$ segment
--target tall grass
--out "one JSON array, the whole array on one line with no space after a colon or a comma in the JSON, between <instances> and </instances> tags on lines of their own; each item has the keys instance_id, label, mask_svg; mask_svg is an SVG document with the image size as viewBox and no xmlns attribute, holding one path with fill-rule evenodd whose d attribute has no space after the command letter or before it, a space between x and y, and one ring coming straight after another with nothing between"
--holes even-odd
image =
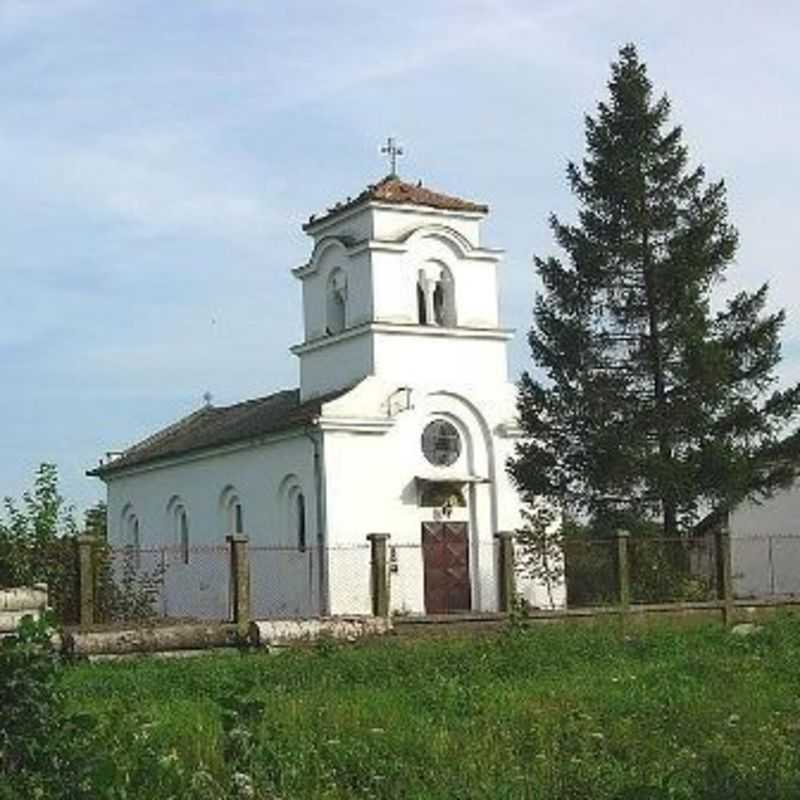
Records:
<instances>
[{"instance_id":1,"label":"tall grass","mask_svg":"<svg viewBox=\"0 0 800 800\"><path fill-rule=\"evenodd\" d=\"M732 636L715 627L684 632L662 629L625 636L614 626L594 628L538 628L473 640L372 643L350 648L324 647L272 656L212 657L183 661L78 666L64 678L74 705L98 717L97 749L107 755L98 761L98 796L128 798L485 798L590 798L594 800L636 798L800 798L800 622L786 617L747 637Z\"/></svg>"}]
</instances>

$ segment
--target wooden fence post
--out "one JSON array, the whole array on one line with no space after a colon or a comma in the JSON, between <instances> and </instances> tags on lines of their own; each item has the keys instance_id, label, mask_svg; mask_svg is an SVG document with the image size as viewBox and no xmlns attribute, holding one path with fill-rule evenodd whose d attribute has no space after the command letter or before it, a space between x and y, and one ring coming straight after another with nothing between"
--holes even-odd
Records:
<instances>
[{"instance_id":1,"label":"wooden fence post","mask_svg":"<svg viewBox=\"0 0 800 800\"><path fill-rule=\"evenodd\" d=\"M371 608L373 616L380 617L388 617L390 608L387 551L387 544L390 534L384 533L372 533L367 535L371 548Z\"/></svg>"},{"instance_id":2,"label":"wooden fence post","mask_svg":"<svg viewBox=\"0 0 800 800\"><path fill-rule=\"evenodd\" d=\"M630 574L629 551L628 547L630 533L626 530L617 530L615 538L616 542L616 570L618 601L620 609L623 614L629 610L631 600L630 583Z\"/></svg>"},{"instance_id":3,"label":"wooden fence post","mask_svg":"<svg viewBox=\"0 0 800 800\"><path fill-rule=\"evenodd\" d=\"M514 553L514 533L510 531L502 531L495 534L498 544L498 607L500 612L507 613L512 613L516 592Z\"/></svg>"},{"instance_id":4,"label":"wooden fence post","mask_svg":"<svg viewBox=\"0 0 800 800\"><path fill-rule=\"evenodd\" d=\"M78 610L79 614L78 621L82 628L90 626L94 623L95 612L95 582L93 553L95 542L95 537L84 535L76 538L78 569Z\"/></svg>"},{"instance_id":5,"label":"wooden fence post","mask_svg":"<svg viewBox=\"0 0 800 800\"><path fill-rule=\"evenodd\" d=\"M718 598L721 602L723 625L727 628L733 624L734 611L732 577L732 559L728 518L726 512L715 531L716 579Z\"/></svg>"},{"instance_id":6,"label":"wooden fence post","mask_svg":"<svg viewBox=\"0 0 800 800\"><path fill-rule=\"evenodd\" d=\"M250 572L248 542L248 537L241 533L229 534L226 538L230 548L231 619L238 627L241 635L247 635L251 617Z\"/></svg>"}]
</instances>

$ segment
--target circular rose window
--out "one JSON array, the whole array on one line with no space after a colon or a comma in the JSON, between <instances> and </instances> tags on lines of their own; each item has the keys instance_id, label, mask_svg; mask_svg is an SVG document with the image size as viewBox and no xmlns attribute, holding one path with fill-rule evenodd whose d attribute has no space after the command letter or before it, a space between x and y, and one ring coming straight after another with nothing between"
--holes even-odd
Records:
<instances>
[{"instance_id":1,"label":"circular rose window","mask_svg":"<svg viewBox=\"0 0 800 800\"><path fill-rule=\"evenodd\" d=\"M435 466L449 466L456 462L461 452L461 439L456 427L447 420L436 420L429 423L423 431L421 439L422 451L428 461Z\"/></svg>"}]
</instances>

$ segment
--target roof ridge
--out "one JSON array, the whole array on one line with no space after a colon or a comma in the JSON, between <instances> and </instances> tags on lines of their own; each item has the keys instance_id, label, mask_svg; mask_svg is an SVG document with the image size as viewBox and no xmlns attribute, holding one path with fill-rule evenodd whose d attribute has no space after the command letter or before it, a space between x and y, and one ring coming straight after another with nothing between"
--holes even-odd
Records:
<instances>
[{"instance_id":1,"label":"roof ridge","mask_svg":"<svg viewBox=\"0 0 800 800\"><path fill-rule=\"evenodd\" d=\"M292 388L288 389L281 389L265 395L236 402L229 405L212 407L212 410L217 411L228 411L235 408L253 404L260 403L280 395L290 394L299 392L299 388Z\"/></svg>"}]
</instances>

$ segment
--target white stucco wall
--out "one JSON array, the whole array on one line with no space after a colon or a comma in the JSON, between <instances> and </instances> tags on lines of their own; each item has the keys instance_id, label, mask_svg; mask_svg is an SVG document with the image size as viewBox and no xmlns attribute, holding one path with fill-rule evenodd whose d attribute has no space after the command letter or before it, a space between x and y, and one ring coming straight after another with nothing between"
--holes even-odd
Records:
<instances>
[{"instance_id":1,"label":"white stucco wall","mask_svg":"<svg viewBox=\"0 0 800 800\"><path fill-rule=\"evenodd\" d=\"M428 382L435 367L446 370L439 378L444 383L462 372L464 363L471 363L472 381L504 382L506 378L506 355L498 320L497 252L479 248L479 215L393 207L370 206L314 231L314 248L309 262L294 272L302 282L306 340L292 349L300 360L302 398L321 395L374 375L390 380ZM451 274L453 300L447 305L455 311L454 327L419 326L417 288L420 270L439 276L443 268ZM371 323L385 323L407 338L400 342L374 330L367 332L374 345L338 334L338 326L331 324L328 298L331 273L339 269L347 280L345 334ZM418 338L444 331L454 335L427 339ZM476 332L496 333L497 339L479 338ZM370 234L362 241L354 233L362 234ZM429 371L421 375L417 372L427 367ZM473 336L466 344L464 336Z\"/></svg>"},{"instance_id":2,"label":"white stucco wall","mask_svg":"<svg viewBox=\"0 0 800 800\"><path fill-rule=\"evenodd\" d=\"M327 318L327 289L329 276L335 269L341 269L347 277L346 327L354 327L373 318L371 269L368 253L364 252L351 255L344 246L337 242L333 242L324 248L317 262L317 268L303 279L302 290L305 340L309 341L317 339L326 335Z\"/></svg>"},{"instance_id":3,"label":"white stucco wall","mask_svg":"<svg viewBox=\"0 0 800 800\"><path fill-rule=\"evenodd\" d=\"M313 549L300 554L281 496L282 484L290 474L306 495L307 541L314 546L317 528L312 443L303 434L274 440L270 445L245 447L138 470L108 480L109 539L113 546L126 544L122 523L123 510L132 510L139 520L141 548L177 547L174 524L167 508L176 495L188 513L191 548L218 546L220 550L192 551L189 565L182 565L178 551L167 555L169 562L166 577L167 608L161 610L172 615L222 616L228 613L228 559L224 537L231 532L228 516L222 505L223 493L232 486L242 505L244 531L250 538L253 603L257 613L305 614L317 612L319 601L319 558ZM152 570L161 554L142 555L142 568ZM281 550L259 550L259 548L279 546Z\"/></svg>"},{"instance_id":4,"label":"white stucco wall","mask_svg":"<svg viewBox=\"0 0 800 800\"><path fill-rule=\"evenodd\" d=\"M502 388L507 379L506 338L486 338L479 336L440 335L444 329L419 327L411 330L396 329L374 333L374 374L389 382L396 382L402 385L433 385L467 387L488 386Z\"/></svg>"},{"instance_id":5,"label":"white stucco wall","mask_svg":"<svg viewBox=\"0 0 800 800\"><path fill-rule=\"evenodd\" d=\"M326 342L321 346L303 354L300 360L301 399L304 400L353 385L365 376L374 373L374 340L369 331L363 330L354 335L347 334L342 338Z\"/></svg>"},{"instance_id":6,"label":"white stucco wall","mask_svg":"<svg viewBox=\"0 0 800 800\"><path fill-rule=\"evenodd\" d=\"M390 241L401 239L416 229L431 225L445 225L453 229L469 241L473 247L480 247L480 224L483 214L465 213L432 209L406 207L394 205L385 205L373 209L372 235L376 240Z\"/></svg>"},{"instance_id":7,"label":"white stucco wall","mask_svg":"<svg viewBox=\"0 0 800 800\"><path fill-rule=\"evenodd\" d=\"M378 320L418 323L416 291L419 271L431 263L444 265L450 270L454 282L457 323L460 327L494 328L498 323L497 265L495 261L465 257L459 244L435 227L431 229L422 228L405 243L405 250L397 252L376 252L371 255L374 291L374 318Z\"/></svg>"},{"instance_id":8,"label":"white stucco wall","mask_svg":"<svg viewBox=\"0 0 800 800\"><path fill-rule=\"evenodd\" d=\"M369 532L388 532L398 571L392 573L392 608L399 612L424 613L421 522L437 520L438 509L419 507L415 475L442 479L475 476L489 481L467 486L467 509L454 508L452 519L469 522L472 598L474 610L495 611L497 602L495 531L514 529L520 525L519 500L504 468L514 442L498 434L498 426L513 414L514 387L507 384L477 388L468 395L436 389L434 385L415 387L410 394L412 408L395 413L391 428L387 432L325 431L327 525L331 546L365 542ZM337 554L334 549L329 560L332 612L368 610L368 552ZM458 462L449 468L434 467L422 455L420 437L425 426L432 418L447 418L459 429L464 447ZM326 408L325 420L362 418L371 406L374 415L387 407L387 399L396 391L396 385L373 378ZM527 585L520 588L528 595Z\"/></svg>"}]
</instances>

